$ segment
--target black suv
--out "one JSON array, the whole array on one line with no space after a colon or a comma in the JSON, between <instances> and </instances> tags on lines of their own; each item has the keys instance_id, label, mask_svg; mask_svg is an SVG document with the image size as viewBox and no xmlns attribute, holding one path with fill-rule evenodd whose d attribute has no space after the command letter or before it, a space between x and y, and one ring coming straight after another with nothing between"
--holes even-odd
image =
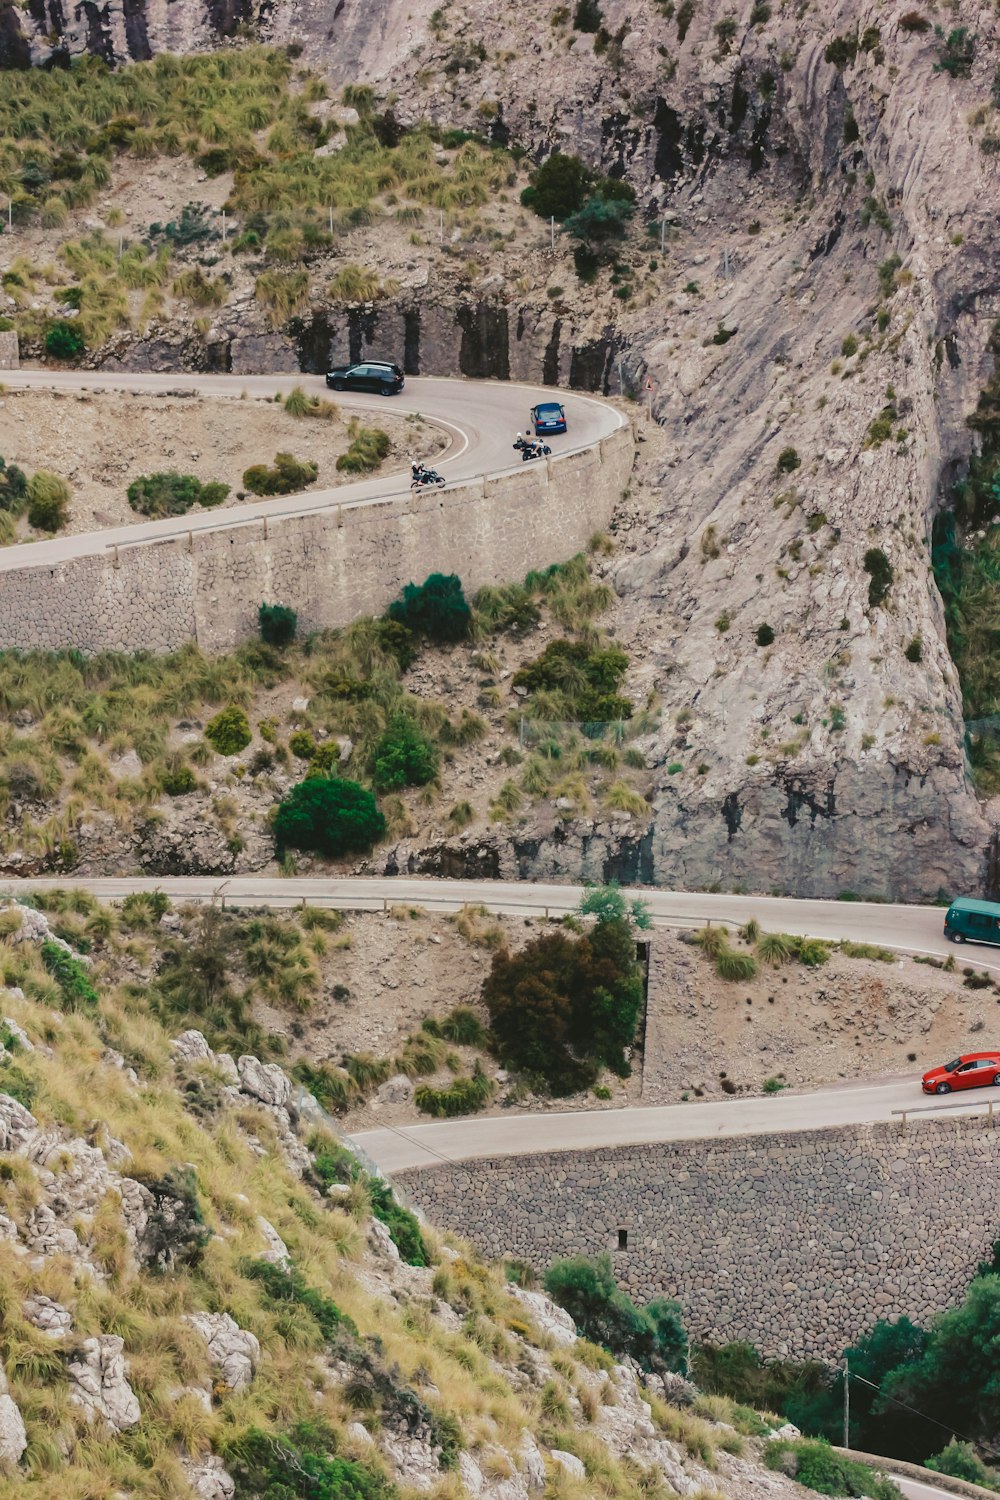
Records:
<instances>
[{"instance_id":1,"label":"black suv","mask_svg":"<svg viewBox=\"0 0 1000 1500\"><path fill-rule=\"evenodd\" d=\"M388 362L369 361L331 369L326 376L326 383L328 387L338 391L349 390L391 395L400 392L404 386L404 372L397 364Z\"/></svg>"}]
</instances>

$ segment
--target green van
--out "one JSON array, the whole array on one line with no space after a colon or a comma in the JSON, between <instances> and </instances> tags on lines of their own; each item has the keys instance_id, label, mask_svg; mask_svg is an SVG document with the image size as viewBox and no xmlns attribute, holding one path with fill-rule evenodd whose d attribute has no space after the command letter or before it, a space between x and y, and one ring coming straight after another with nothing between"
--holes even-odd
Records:
<instances>
[{"instance_id":1,"label":"green van","mask_svg":"<svg viewBox=\"0 0 1000 1500\"><path fill-rule=\"evenodd\" d=\"M1000 946L1000 904L967 898L959 898L952 903L945 917L944 935L953 942L971 941Z\"/></svg>"}]
</instances>

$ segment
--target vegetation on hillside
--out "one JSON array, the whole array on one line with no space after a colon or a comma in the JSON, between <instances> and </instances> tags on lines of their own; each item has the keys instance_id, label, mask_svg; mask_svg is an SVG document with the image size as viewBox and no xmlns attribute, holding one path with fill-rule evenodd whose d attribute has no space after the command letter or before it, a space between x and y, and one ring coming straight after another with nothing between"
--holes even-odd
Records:
<instances>
[{"instance_id":1,"label":"vegetation on hillside","mask_svg":"<svg viewBox=\"0 0 1000 1500\"><path fill-rule=\"evenodd\" d=\"M453 155L440 159L441 131L427 125L407 130L390 113L377 113L370 90L349 91L360 121L342 128L329 112L323 80L296 72L288 50L246 45L219 53L182 57L162 53L152 61L112 70L95 57L74 58L67 69L14 71L0 101L0 188L16 224L30 219L56 230L108 188L117 157L139 160L185 155L210 177L232 172L234 181L226 206L230 231L224 238L220 216L192 203L175 218L123 238L97 230L63 244L52 272L16 258L4 274L4 288L19 303L14 322L23 336L40 339L52 358L73 360L137 316L128 294L141 291L140 326L164 309L167 294L200 310L217 306L229 299L233 255L261 254L267 263L257 279L257 298L278 324L290 318L308 299L308 280L298 266L330 251L342 236L392 210L412 226L426 209L460 215L483 205L514 178L511 156L470 139L449 140ZM389 285L359 286L347 277L330 291L337 300L364 300L393 290ZM208 252L220 272L208 276L199 264L177 265ZM45 312L40 304L47 282L59 312ZM318 157L316 152L337 135L342 148Z\"/></svg>"},{"instance_id":2,"label":"vegetation on hillside","mask_svg":"<svg viewBox=\"0 0 1000 1500\"><path fill-rule=\"evenodd\" d=\"M414 826L406 797L415 788L428 805L446 790L450 763L492 730L503 739L502 765L515 772L491 811L496 818L509 818L532 797L562 797L582 808L594 792L613 806L646 817L647 808L629 773L644 770L644 759L624 742L656 721L651 712L616 726L613 740L599 726L561 722L593 704L573 699L570 680L555 691L540 687L509 708L499 687L500 650L528 654L527 638L545 617L588 641L583 663L610 661L617 674L627 659L603 643L593 621L608 599L607 586L594 582L585 556L506 587L483 589L469 605L459 579L437 575L408 587L386 617L296 639L297 623L285 606L267 604L260 616L262 638L210 661L193 645L167 656L0 651L0 803L0 817L17 803L21 817L0 830L0 848L18 848L69 869L77 858L77 823L95 811L109 815L124 832L138 834L165 797L202 796L207 826L216 827L235 856L251 833L231 794L240 788L259 792L259 821L287 792L279 773L311 777L336 773L377 792L389 837ZM469 665L479 673L478 708L457 707L408 691L405 674L424 652L457 636L468 641ZM261 697L284 684L308 699L308 710L290 712L284 724L259 707ZM225 784L207 800L205 778L217 752L232 761L216 771ZM477 810L456 802L450 826L467 827ZM180 720L189 721L180 743L171 733ZM189 730L191 722L205 725L203 740ZM515 747L518 738L532 746L527 756Z\"/></svg>"}]
</instances>

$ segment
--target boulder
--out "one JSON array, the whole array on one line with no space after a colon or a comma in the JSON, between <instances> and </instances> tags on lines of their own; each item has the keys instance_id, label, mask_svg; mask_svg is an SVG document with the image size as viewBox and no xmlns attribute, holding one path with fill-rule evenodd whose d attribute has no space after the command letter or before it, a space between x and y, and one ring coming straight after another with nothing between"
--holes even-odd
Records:
<instances>
[{"instance_id":1,"label":"boulder","mask_svg":"<svg viewBox=\"0 0 1000 1500\"><path fill-rule=\"evenodd\" d=\"M176 1058L183 1061L213 1061L214 1055L203 1034L195 1029L190 1029L178 1036L171 1044L171 1050Z\"/></svg>"},{"instance_id":2,"label":"boulder","mask_svg":"<svg viewBox=\"0 0 1000 1500\"><path fill-rule=\"evenodd\" d=\"M569 1314L544 1293L534 1292L511 1286L509 1290L526 1308L541 1331L551 1336L558 1345L567 1347L575 1343L577 1336L575 1325Z\"/></svg>"},{"instance_id":3,"label":"boulder","mask_svg":"<svg viewBox=\"0 0 1000 1500\"><path fill-rule=\"evenodd\" d=\"M280 1265L283 1269L288 1269L290 1264L289 1256L287 1248L277 1231L265 1217L259 1215L257 1225L265 1244L265 1250L261 1252L258 1258L272 1264Z\"/></svg>"},{"instance_id":4,"label":"boulder","mask_svg":"<svg viewBox=\"0 0 1000 1500\"><path fill-rule=\"evenodd\" d=\"M0 1395L0 1470L12 1468L17 1465L27 1446L27 1435L20 1411L10 1394Z\"/></svg>"},{"instance_id":5,"label":"boulder","mask_svg":"<svg viewBox=\"0 0 1000 1500\"><path fill-rule=\"evenodd\" d=\"M375 1253L383 1258L399 1262L400 1258L399 1251L392 1239L387 1226L380 1220L374 1217L368 1223L367 1232L368 1244Z\"/></svg>"},{"instance_id":6,"label":"boulder","mask_svg":"<svg viewBox=\"0 0 1000 1500\"><path fill-rule=\"evenodd\" d=\"M198 1312L187 1316L186 1320L199 1332L206 1342L213 1368L221 1381L228 1389L238 1392L249 1386L256 1371L260 1356L260 1344L253 1334L241 1328L229 1314L221 1313Z\"/></svg>"},{"instance_id":7,"label":"boulder","mask_svg":"<svg viewBox=\"0 0 1000 1500\"><path fill-rule=\"evenodd\" d=\"M550 1457L564 1472L572 1478L582 1480L586 1479L586 1470L582 1461L574 1455L562 1450L551 1450Z\"/></svg>"},{"instance_id":8,"label":"boulder","mask_svg":"<svg viewBox=\"0 0 1000 1500\"><path fill-rule=\"evenodd\" d=\"M225 1468L222 1459L214 1455L197 1460L181 1458L181 1466L195 1500L233 1500L235 1493L235 1481Z\"/></svg>"},{"instance_id":9,"label":"boulder","mask_svg":"<svg viewBox=\"0 0 1000 1500\"><path fill-rule=\"evenodd\" d=\"M291 1083L281 1068L274 1064L264 1064L254 1057L245 1055L238 1058L237 1067L242 1091L266 1105L277 1108L285 1108L291 1100Z\"/></svg>"},{"instance_id":10,"label":"boulder","mask_svg":"<svg viewBox=\"0 0 1000 1500\"><path fill-rule=\"evenodd\" d=\"M38 1128L38 1122L23 1105L9 1095L0 1094L0 1152L8 1153L20 1151L26 1142Z\"/></svg>"},{"instance_id":11,"label":"boulder","mask_svg":"<svg viewBox=\"0 0 1000 1500\"><path fill-rule=\"evenodd\" d=\"M25 1299L22 1310L25 1320L48 1336L54 1338L61 1338L72 1330L72 1317L68 1309L60 1303L42 1294L36 1294Z\"/></svg>"},{"instance_id":12,"label":"boulder","mask_svg":"<svg viewBox=\"0 0 1000 1500\"><path fill-rule=\"evenodd\" d=\"M68 1364L67 1369L70 1385L69 1401L83 1408L88 1422L101 1421L113 1434L125 1431L138 1423L141 1415L138 1401L128 1382L127 1367L123 1352L124 1340L117 1335L98 1335L84 1341L75 1359Z\"/></svg>"},{"instance_id":13,"label":"boulder","mask_svg":"<svg viewBox=\"0 0 1000 1500\"><path fill-rule=\"evenodd\" d=\"M412 1081L402 1073L390 1078L377 1089L375 1101L378 1105L393 1104L405 1104L411 1102L414 1092L414 1086Z\"/></svg>"}]
</instances>

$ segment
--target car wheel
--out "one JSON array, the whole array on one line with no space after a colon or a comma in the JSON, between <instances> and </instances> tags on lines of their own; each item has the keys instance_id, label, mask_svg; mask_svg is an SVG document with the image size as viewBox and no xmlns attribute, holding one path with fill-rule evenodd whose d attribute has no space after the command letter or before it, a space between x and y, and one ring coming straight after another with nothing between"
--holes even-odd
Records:
<instances>
[{"instance_id":1,"label":"car wheel","mask_svg":"<svg viewBox=\"0 0 1000 1500\"><path fill-rule=\"evenodd\" d=\"M951 1091L951 1086L945 1082L941 1082L936 1087L935 1092L939 1095L948 1095Z\"/></svg>"},{"instance_id":2,"label":"car wheel","mask_svg":"<svg viewBox=\"0 0 1000 1500\"><path fill-rule=\"evenodd\" d=\"M1000 1073L994 1074L994 1076L992 1081L994 1085L1000 1087Z\"/></svg>"},{"instance_id":3,"label":"car wheel","mask_svg":"<svg viewBox=\"0 0 1000 1500\"><path fill-rule=\"evenodd\" d=\"M964 936L960 933L956 932L950 935L952 941L957 944L965 941Z\"/></svg>"},{"instance_id":4,"label":"car wheel","mask_svg":"<svg viewBox=\"0 0 1000 1500\"><path fill-rule=\"evenodd\" d=\"M383 384L380 388L380 392L382 396L387 397L394 394L393 388L391 386Z\"/></svg>"},{"instance_id":5,"label":"car wheel","mask_svg":"<svg viewBox=\"0 0 1000 1500\"><path fill-rule=\"evenodd\" d=\"M343 392L346 388L345 384L343 380L335 380L331 383L333 389L337 391Z\"/></svg>"}]
</instances>

